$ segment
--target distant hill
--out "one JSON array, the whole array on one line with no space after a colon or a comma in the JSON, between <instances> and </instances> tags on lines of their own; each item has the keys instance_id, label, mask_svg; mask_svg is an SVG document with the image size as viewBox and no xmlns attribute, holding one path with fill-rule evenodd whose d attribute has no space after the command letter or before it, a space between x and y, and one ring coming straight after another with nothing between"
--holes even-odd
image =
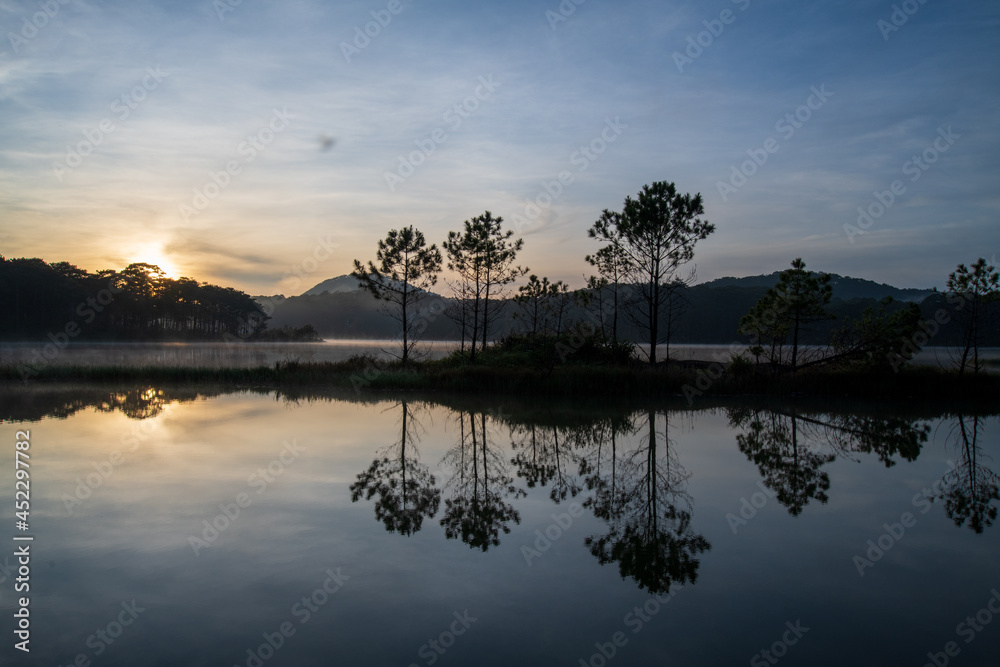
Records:
<instances>
[{"instance_id":1,"label":"distant hill","mask_svg":"<svg viewBox=\"0 0 1000 667\"><path fill-rule=\"evenodd\" d=\"M932 293L931 289L899 288L885 284L863 279L842 276L838 274L830 274L833 291L833 298L848 301L854 299L871 299L880 300L887 295L898 301L919 303ZM714 288L719 287L770 288L778 282L779 272L769 274L737 278L733 277L725 277L699 284L697 287Z\"/></svg>"},{"instance_id":2,"label":"distant hill","mask_svg":"<svg viewBox=\"0 0 1000 667\"><path fill-rule=\"evenodd\" d=\"M398 323L384 313L383 304L357 286L357 281L349 276L341 276L323 282L301 295L273 301L274 311L269 327L300 327L311 323L324 338L386 339L398 336ZM779 279L777 273L739 278L727 277L691 286L683 291L688 305L676 324L674 343L728 343L742 340L737 331L740 319ZM843 326L846 319L859 319L866 307L878 308L880 299L890 295L897 302L889 310L902 308L905 302L917 302L921 307L924 319L932 319L936 309L942 307L943 296L930 290L899 288L866 280L832 274L833 298L828 309L836 319L819 323L803 334L803 343L826 344L832 331ZM458 326L444 314L429 318L423 338L441 340L458 339ZM511 316L518 310L515 304L509 302L495 323L494 336L520 329L522 323ZM955 345L961 338L951 322L934 337L931 345ZM619 334L626 339L641 340L642 334L623 312L619 319ZM439 313L451 302L448 298L433 293L422 305ZM582 319L584 315L577 306L571 306L566 319ZM991 344L1000 344L1000 330L987 334Z\"/></svg>"},{"instance_id":3,"label":"distant hill","mask_svg":"<svg viewBox=\"0 0 1000 667\"><path fill-rule=\"evenodd\" d=\"M355 292L362 289L359 281L350 275L342 275L324 281L303 293L301 296L314 296L326 293L335 294L345 294ZM429 291L428 294L439 296ZM401 281L398 285L402 285Z\"/></svg>"},{"instance_id":4,"label":"distant hill","mask_svg":"<svg viewBox=\"0 0 1000 667\"><path fill-rule=\"evenodd\" d=\"M359 281L355 278L349 275L342 275L337 277L326 280L316 285L302 294L301 296L308 296L319 295L327 292L336 294L341 293L352 292L361 289Z\"/></svg>"}]
</instances>

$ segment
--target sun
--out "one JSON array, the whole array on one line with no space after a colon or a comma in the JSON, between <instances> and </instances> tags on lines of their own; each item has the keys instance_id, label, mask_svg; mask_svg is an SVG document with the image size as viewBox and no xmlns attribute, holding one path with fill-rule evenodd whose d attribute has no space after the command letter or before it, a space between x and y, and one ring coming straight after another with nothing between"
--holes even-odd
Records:
<instances>
[{"instance_id":1,"label":"sun","mask_svg":"<svg viewBox=\"0 0 1000 667\"><path fill-rule=\"evenodd\" d=\"M178 278L178 272L177 266L164 250L163 245L159 243L145 243L135 246L129 254L130 259L130 263L136 263L143 262L149 264L158 266L168 278Z\"/></svg>"}]
</instances>

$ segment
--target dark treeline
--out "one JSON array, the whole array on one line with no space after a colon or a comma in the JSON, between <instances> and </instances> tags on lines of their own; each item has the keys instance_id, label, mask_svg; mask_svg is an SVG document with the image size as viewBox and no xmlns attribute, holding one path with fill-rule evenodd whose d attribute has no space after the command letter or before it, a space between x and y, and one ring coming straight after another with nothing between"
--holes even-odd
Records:
<instances>
[{"instance_id":1,"label":"dark treeline","mask_svg":"<svg viewBox=\"0 0 1000 667\"><path fill-rule=\"evenodd\" d=\"M271 326L301 326L312 323L322 336L332 338L390 339L398 335L398 323L382 312L377 301L365 292L358 290L351 292L313 294L274 301ZM746 337L738 334L739 321L769 289L764 286L737 284L721 280L679 288L679 293L686 305L683 316L678 318L672 338L674 344L726 344L746 341ZM826 308L835 318L818 323L803 334L803 344L823 345L828 343L833 332L843 326L845 321L860 319L866 308L878 308L882 297L892 295L892 289L886 286L886 294L855 298L860 280L841 278L833 289L833 298ZM461 332L458 325L444 315L434 316L446 309L451 299L433 296L426 302L427 326L424 338L434 340L459 340ZM495 336L502 336L523 330L527 325L525 320L513 317L520 311L510 302L496 322ZM941 326L941 331L928 342L928 346L961 346L963 333L957 321L949 321ZM942 308L952 309L943 293L932 293L918 302L923 320L933 319L935 312ZM623 318L619 325L619 337L644 343L641 330ZM571 300L564 318L568 321L582 320L588 314L578 298ZM1000 330L995 327L984 332L986 346L1000 346ZM889 307L890 313L907 307L907 301L894 301ZM570 295L592 292L594 290L582 289Z\"/></svg>"},{"instance_id":2,"label":"dark treeline","mask_svg":"<svg viewBox=\"0 0 1000 667\"><path fill-rule=\"evenodd\" d=\"M37 258L6 259L0 256L0 310L4 315L0 322L0 337L10 340L31 340L54 336L71 340L149 340L222 339L228 335L242 339L258 336L266 329L268 317L252 297L236 289L199 282L191 278L171 279L158 266L136 262L119 271L107 269L91 273L66 262L49 263Z\"/></svg>"}]
</instances>

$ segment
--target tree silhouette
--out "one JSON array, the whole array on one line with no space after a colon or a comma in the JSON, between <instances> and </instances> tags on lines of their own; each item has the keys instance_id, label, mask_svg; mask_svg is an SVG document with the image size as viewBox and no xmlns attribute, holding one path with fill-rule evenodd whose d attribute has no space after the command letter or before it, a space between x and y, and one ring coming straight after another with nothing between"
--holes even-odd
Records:
<instances>
[{"instance_id":1,"label":"tree silhouette","mask_svg":"<svg viewBox=\"0 0 1000 667\"><path fill-rule=\"evenodd\" d=\"M416 445L419 423L410 415L408 402L401 401L400 440L385 448L383 457L375 458L369 468L357 476L357 481L350 486L352 503L358 501L363 495L367 501L378 495L375 505L375 517L384 524L387 531L409 536L421 529L424 517L433 518L439 508L441 493L436 487L436 481L426 465L420 463Z\"/></svg>"},{"instance_id":2,"label":"tree silhouette","mask_svg":"<svg viewBox=\"0 0 1000 667\"><path fill-rule=\"evenodd\" d=\"M982 337L996 315L996 304L1000 299L1000 273L983 258L979 258L970 268L961 263L949 276L947 283L950 300L957 302L955 308L956 318L962 328L963 342L959 365L959 375L963 374L970 360L974 373L978 373L983 369L979 354Z\"/></svg>"},{"instance_id":3,"label":"tree silhouette","mask_svg":"<svg viewBox=\"0 0 1000 667\"><path fill-rule=\"evenodd\" d=\"M586 503L597 517L609 522L609 531L604 535L586 537L585 544L601 564L617 563L622 578L632 578L642 588L654 593L667 593L673 583L696 582L700 562L697 556L711 548L707 540L691 529L692 510L691 499L683 489L689 475L680 465L670 445L669 434L669 415L665 415L662 457L659 451L659 435L656 428L656 413L650 409L647 414L648 432L641 445L626 455L620 465L616 460L617 448L613 446L609 476L594 482L596 493Z\"/></svg>"},{"instance_id":4,"label":"tree silhouette","mask_svg":"<svg viewBox=\"0 0 1000 667\"><path fill-rule=\"evenodd\" d=\"M946 513L957 526L968 525L975 533L982 533L986 527L992 526L997 516L998 509L994 502L1000 499L1000 479L996 473L982 463L983 454L977 439L984 425L978 414L970 419L960 414L955 419L949 439L958 451L959 463L945 474L942 480L944 488L939 497L944 500Z\"/></svg>"},{"instance_id":5,"label":"tree silhouette","mask_svg":"<svg viewBox=\"0 0 1000 667\"><path fill-rule=\"evenodd\" d=\"M669 301L676 293L671 287L678 279L677 268L693 259L695 243L714 232L715 226L699 217L705 213L701 195L680 194L672 182L656 182L643 187L635 199L627 196L621 213L605 211L589 232L592 237L608 243L615 249L611 253L624 258L627 277L636 298L629 300L628 312L631 320L646 335L649 342L649 364L656 365L656 346L667 338L672 328L661 329L660 325Z\"/></svg>"},{"instance_id":6,"label":"tree silhouette","mask_svg":"<svg viewBox=\"0 0 1000 667\"><path fill-rule=\"evenodd\" d=\"M837 455L850 457L857 453L873 454L888 468L900 460L913 461L918 457L931 429L928 425L910 421L902 418L852 414L842 415L811 415L799 413L794 407L788 411L733 408L728 411L731 425L744 430L736 438L741 452L757 465L765 485L775 491L777 499L794 515L798 515L811 500L827 503L830 484L829 476L819 468L837 459Z\"/></svg>"},{"instance_id":7,"label":"tree silhouette","mask_svg":"<svg viewBox=\"0 0 1000 667\"><path fill-rule=\"evenodd\" d=\"M152 418L158 416L169 402L164 396L164 392L151 386L122 390L111 393L101 402L94 407L100 412L110 412L120 411L128 417L139 420Z\"/></svg>"},{"instance_id":8,"label":"tree silhouette","mask_svg":"<svg viewBox=\"0 0 1000 667\"><path fill-rule=\"evenodd\" d=\"M390 230L385 239L379 240L376 257L378 264L369 260L367 268L358 260L354 260L354 269L351 275L359 280L361 286L376 298L391 304L386 312L400 323L402 342L401 362L405 365L411 354L412 340L426 328L426 322L421 323L414 320L413 311L423 299L429 295L429 290L436 282L442 263L442 255L435 245L426 246L425 236L411 225L398 230Z\"/></svg>"},{"instance_id":9,"label":"tree silhouette","mask_svg":"<svg viewBox=\"0 0 1000 667\"><path fill-rule=\"evenodd\" d=\"M807 417L800 418L820 428L835 452L847 455L855 453L874 453L887 468L895 465L898 459L912 462L916 460L930 433L930 426L897 417L883 417L868 415L848 414L850 415L829 415L824 421Z\"/></svg>"},{"instance_id":10,"label":"tree silhouette","mask_svg":"<svg viewBox=\"0 0 1000 667\"><path fill-rule=\"evenodd\" d=\"M865 309L860 318L854 320L848 319L844 327L832 334L832 345L836 353L829 361L852 364L871 370L885 370L889 368L896 370L920 349L915 340L915 334L920 333L921 314L919 306L912 302L891 313L887 311L893 302L892 297L885 297L880 302L878 312L871 307Z\"/></svg>"},{"instance_id":11,"label":"tree silhouette","mask_svg":"<svg viewBox=\"0 0 1000 667\"><path fill-rule=\"evenodd\" d=\"M528 488L545 487L556 475L556 470L548 451L548 443L544 430L533 422L528 425L512 429L512 440L511 445L515 455L510 461L516 468L517 476L524 479Z\"/></svg>"},{"instance_id":12,"label":"tree silhouette","mask_svg":"<svg viewBox=\"0 0 1000 667\"><path fill-rule=\"evenodd\" d=\"M795 258L790 267L779 274L779 280L741 321L739 332L758 339L769 340L773 348L783 342L790 332L792 349L791 366L793 371L797 369L798 363L800 333L811 324L833 318L825 309L832 296L831 277L827 274L817 275L805 269L805 264L801 258Z\"/></svg>"},{"instance_id":13,"label":"tree silhouette","mask_svg":"<svg viewBox=\"0 0 1000 667\"><path fill-rule=\"evenodd\" d=\"M464 222L462 231L452 231L443 245L448 257L448 268L458 274L458 281L453 288L460 302L461 314L452 317L463 324L463 342L468 331L470 343L470 360L475 361L477 339L481 349L486 347L492 325L506 304L507 290L514 281L527 273L528 269L513 265L516 257L523 247L523 239L513 240L513 230L502 231L503 217L493 217L489 210L485 213Z\"/></svg>"},{"instance_id":14,"label":"tree silhouette","mask_svg":"<svg viewBox=\"0 0 1000 667\"><path fill-rule=\"evenodd\" d=\"M617 340L621 289L628 274L628 256L624 249L624 241L620 231L621 213L613 212L605 209L600 217L587 232L589 237L606 244L593 254L585 257L586 261L597 269L599 275L588 277L588 288L594 290L602 332L605 336L605 291L611 289L610 301L612 319L611 330L611 337Z\"/></svg>"},{"instance_id":15,"label":"tree silhouette","mask_svg":"<svg viewBox=\"0 0 1000 667\"><path fill-rule=\"evenodd\" d=\"M545 332L548 327L548 320L551 308L550 304L553 294L554 285L544 275L540 280L537 275L531 274L526 284L518 288L518 293L513 299L519 310L513 317L525 321L524 332L533 335Z\"/></svg>"},{"instance_id":16,"label":"tree silhouette","mask_svg":"<svg viewBox=\"0 0 1000 667\"><path fill-rule=\"evenodd\" d=\"M120 271L105 269L92 274L66 262L47 264L41 259L5 259L0 256L0 308L6 315L0 319L0 337L29 339L72 330L79 339L218 339L233 335L245 340L265 331L268 317L253 298L238 290L197 282L190 278L170 279L156 265L134 262Z\"/></svg>"},{"instance_id":17,"label":"tree silhouette","mask_svg":"<svg viewBox=\"0 0 1000 667\"><path fill-rule=\"evenodd\" d=\"M564 435L561 442L559 429L555 426L541 427L533 423L528 426L512 429L512 437L511 446L516 455L510 460L517 470L517 476L525 479L529 488L533 488L537 485L543 487L551 483L550 499L557 503L576 496L582 489L575 476L567 469L578 459L573 454L571 444ZM514 439L515 435L521 436L521 440Z\"/></svg>"},{"instance_id":18,"label":"tree silhouette","mask_svg":"<svg viewBox=\"0 0 1000 667\"><path fill-rule=\"evenodd\" d=\"M505 500L510 497L524 497L526 493L515 486L508 472L501 450L493 444L487 425L486 413L458 412L459 442L446 455L444 461L456 471L446 486L452 494L445 502L446 509L440 522L448 539L460 539L472 548L487 551L490 546L498 546L500 533L509 534L509 522L520 523L520 513Z\"/></svg>"},{"instance_id":19,"label":"tree silhouette","mask_svg":"<svg viewBox=\"0 0 1000 667\"><path fill-rule=\"evenodd\" d=\"M814 499L824 503L828 501L827 491L831 485L826 472L820 471L820 467L836 459L834 454L822 454L807 442L800 442L799 431L799 418L793 409L788 415L772 411L736 409L730 411L730 422L732 426L742 428L744 432L737 435L737 443L741 452L757 466L765 485L775 491L778 501L786 507L793 516L799 515L810 500Z\"/></svg>"}]
</instances>

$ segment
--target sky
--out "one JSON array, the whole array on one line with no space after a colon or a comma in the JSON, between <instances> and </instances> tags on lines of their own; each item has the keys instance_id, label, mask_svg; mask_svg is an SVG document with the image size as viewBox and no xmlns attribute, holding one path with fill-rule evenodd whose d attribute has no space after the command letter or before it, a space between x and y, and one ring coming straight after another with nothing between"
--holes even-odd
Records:
<instances>
[{"instance_id":1,"label":"sky","mask_svg":"<svg viewBox=\"0 0 1000 667\"><path fill-rule=\"evenodd\" d=\"M604 209L621 210L625 197L656 181L672 181L681 192L700 193L716 233L698 243L692 265L698 281L774 272L801 256L809 268L909 287L942 287L956 264L995 259L1000 247L1000 4L978 0L653 2L637 0L520 0L486 3L423 0L291 1L238 0L158 1L0 0L0 255L66 261L93 271L143 261L158 264L172 277L184 275L258 294L297 294L372 257L388 229L413 225L438 245L464 221L489 210L525 241L518 261L535 273L579 287L593 270L583 258L598 248L585 232Z\"/></svg>"}]
</instances>

